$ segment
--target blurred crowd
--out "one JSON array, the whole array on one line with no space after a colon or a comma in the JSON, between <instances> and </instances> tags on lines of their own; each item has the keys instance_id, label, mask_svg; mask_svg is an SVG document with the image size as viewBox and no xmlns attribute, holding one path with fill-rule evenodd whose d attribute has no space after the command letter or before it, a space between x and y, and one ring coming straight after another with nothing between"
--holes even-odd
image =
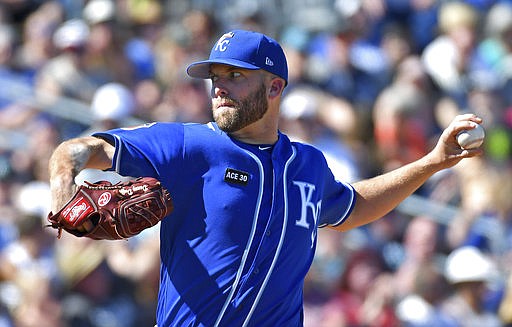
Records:
<instances>
[{"instance_id":1,"label":"blurred crowd","mask_svg":"<svg viewBox=\"0 0 512 327\"><path fill-rule=\"evenodd\" d=\"M223 32L235 28L258 30L274 37L283 45L289 61L290 80L284 94L280 128L292 138L315 145L323 151L336 177L349 182L381 173L423 156L434 144L441 130L459 113L473 112L483 117L486 134L483 157L465 161L432 177L415 195L418 200L406 210L397 209L375 223L343 234L320 229L315 260L305 282L305 327L472 326L512 326L512 1L484 0L449 1L437 0L281 0L277 1L215 0L54 0L0 0L0 327L82 327L153 326L159 277L158 226L127 241L94 241L67 236L57 239L55 230L44 227L49 210L48 157L61 141L98 130L153 121L210 122L209 82L186 77L185 68L190 62L207 57L212 44Z\"/></svg>"}]
</instances>

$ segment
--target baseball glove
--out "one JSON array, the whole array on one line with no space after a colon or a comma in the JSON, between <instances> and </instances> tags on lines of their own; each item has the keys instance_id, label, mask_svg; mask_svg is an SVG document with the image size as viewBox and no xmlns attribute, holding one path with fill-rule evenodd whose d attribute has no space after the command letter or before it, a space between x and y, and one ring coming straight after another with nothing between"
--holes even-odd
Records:
<instances>
[{"instance_id":1,"label":"baseball glove","mask_svg":"<svg viewBox=\"0 0 512 327\"><path fill-rule=\"evenodd\" d=\"M151 177L140 177L133 180L113 184L107 181L102 181L94 183L85 182L85 184L80 186L70 201L56 214L50 212L48 216L49 226L58 229L58 237L60 238L62 229L78 237L87 237L93 239L111 240L128 238L137 234L146 229L155 225L173 211L173 204L169 192L163 187L159 181Z\"/></svg>"}]
</instances>

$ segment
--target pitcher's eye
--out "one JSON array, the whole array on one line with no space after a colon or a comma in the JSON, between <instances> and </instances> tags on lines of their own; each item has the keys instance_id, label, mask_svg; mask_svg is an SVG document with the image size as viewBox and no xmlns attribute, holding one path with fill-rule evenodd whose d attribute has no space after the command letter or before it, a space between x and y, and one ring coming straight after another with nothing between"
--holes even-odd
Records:
<instances>
[{"instance_id":1,"label":"pitcher's eye","mask_svg":"<svg viewBox=\"0 0 512 327\"><path fill-rule=\"evenodd\" d=\"M212 73L210 73L208 78L213 82L216 82L214 81L218 80L218 76Z\"/></svg>"},{"instance_id":2,"label":"pitcher's eye","mask_svg":"<svg viewBox=\"0 0 512 327\"><path fill-rule=\"evenodd\" d=\"M228 71L230 72L220 73L221 74L217 73L210 72L208 77L212 82L216 82L220 79L222 79L228 81L228 80L232 81L238 79L243 76L242 72L238 71Z\"/></svg>"},{"instance_id":3,"label":"pitcher's eye","mask_svg":"<svg viewBox=\"0 0 512 327\"><path fill-rule=\"evenodd\" d=\"M240 72L234 71L229 74L231 79L235 79L241 76L242 74Z\"/></svg>"}]
</instances>

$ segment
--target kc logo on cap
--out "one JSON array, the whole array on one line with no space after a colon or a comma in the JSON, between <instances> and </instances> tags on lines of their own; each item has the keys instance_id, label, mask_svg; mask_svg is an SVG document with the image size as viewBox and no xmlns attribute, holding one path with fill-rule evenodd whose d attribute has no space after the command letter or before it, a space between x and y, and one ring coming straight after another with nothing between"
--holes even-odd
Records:
<instances>
[{"instance_id":1,"label":"kc logo on cap","mask_svg":"<svg viewBox=\"0 0 512 327\"><path fill-rule=\"evenodd\" d=\"M230 40L228 40L234 36L234 33L232 32L228 32L230 33L226 33L223 35L221 37L217 42L214 49L216 51L221 51L223 52L227 50L227 45L228 45Z\"/></svg>"}]
</instances>

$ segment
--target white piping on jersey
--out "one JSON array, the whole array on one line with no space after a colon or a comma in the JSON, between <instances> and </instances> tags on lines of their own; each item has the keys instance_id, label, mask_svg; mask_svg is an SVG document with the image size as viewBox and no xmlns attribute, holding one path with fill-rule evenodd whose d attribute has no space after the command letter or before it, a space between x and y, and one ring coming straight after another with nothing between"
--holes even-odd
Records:
<instances>
[{"instance_id":1,"label":"white piping on jersey","mask_svg":"<svg viewBox=\"0 0 512 327\"><path fill-rule=\"evenodd\" d=\"M117 173L120 173L120 169L122 146L123 144L119 136L114 134L114 137L116 142L115 147L117 154L117 156L114 169Z\"/></svg>"},{"instance_id":2,"label":"white piping on jersey","mask_svg":"<svg viewBox=\"0 0 512 327\"><path fill-rule=\"evenodd\" d=\"M243 254L239 269L238 270L231 290L226 301L223 306L217 319L214 326L218 327L224 315L226 310L229 305L238 286L247 258L253 242L260 211L261 204L263 195L264 185L264 175L263 166L261 162L257 156L248 150L242 149L247 153L255 160L258 166L260 175L260 179L258 197L253 219L253 222L249 239Z\"/></svg>"},{"instance_id":3,"label":"white piping on jersey","mask_svg":"<svg viewBox=\"0 0 512 327\"><path fill-rule=\"evenodd\" d=\"M283 222L280 239L270 267L266 275L262 285L250 310L244 322L243 327L247 326L253 313L257 306L270 277L271 276L283 245L286 232L287 223L288 219L288 207L287 184L287 170L289 165L295 157L296 153L296 149L292 145L292 155L288 159L285 164L283 172L283 193L284 201Z\"/></svg>"},{"instance_id":4,"label":"white piping on jersey","mask_svg":"<svg viewBox=\"0 0 512 327\"><path fill-rule=\"evenodd\" d=\"M351 184L342 182L341 183L347 186L351 191L351 196L350 201L351 205L347 206L346 210L343 213L340 217L334 224L330 224L330 226L336 226L342 223L348 217L347 215L350 210L351 210L353 201L354 201L355 195L355 190ZM327 226L328 224L325 223L318 226L320 228Z\"/></svg>"},{"instance_id":5,"label":"white piping on jersey","mask_svg":"<svg viewBox=\"0 0 512 327\"><path fill-rule=\"evenodd\" d=\"M216 129L212 122L208 122L207 124L208 128L209 128L214 131L216 131Z\"/></svg>"}]
</instances>

